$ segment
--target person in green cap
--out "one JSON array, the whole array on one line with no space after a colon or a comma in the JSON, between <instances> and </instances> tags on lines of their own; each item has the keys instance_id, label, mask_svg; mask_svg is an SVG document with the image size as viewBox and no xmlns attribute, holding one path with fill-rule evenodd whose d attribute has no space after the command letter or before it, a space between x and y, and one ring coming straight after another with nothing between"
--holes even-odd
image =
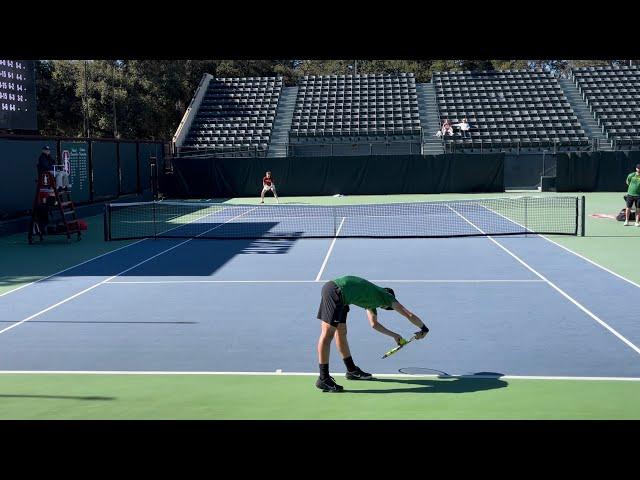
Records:
<instances>
[{"instance_id":1,"label":"person in green cap","mask_svg":"<svg viewBox=\"0 0 640 480\"><path fill-rule=\"evenodd\" d=\"M640 228L640 212L639 208L640 200L640 164L636 164L636 171L631 173L627 176L626 183L628 187L626 198L625 226L629 225L630 210L635 203L635 226Z\"/></svg>"},{"instance_id":2,"label":"person in green cap","mask_svg":"<svg viewBox=\"0 0 640 480\"><path fill-rule=\"evenodd\" d=\"M363 371L355 365L348 346L346 321L349 310L349 305L356 305L365 309L372 328L381 333L391 337L400 345L402 340L401 335L389 330L379 323L376 309L395 310L421 329L416 334L416 339L423 339L429 330L421 319L398 302L392 289L378 286L361 277L353 276L343 276L327 282L323 285L320 305L317 316L321 322L321 331L317 347L319 362L320 375L316 382L316 387L326 392L339 392L344 389L329 375L329 361L331 340L335 337L338 349L342 356L347 369L346 378L350 380L368 380L372 378L371 374Z\"/></svg>"}]
</instances>

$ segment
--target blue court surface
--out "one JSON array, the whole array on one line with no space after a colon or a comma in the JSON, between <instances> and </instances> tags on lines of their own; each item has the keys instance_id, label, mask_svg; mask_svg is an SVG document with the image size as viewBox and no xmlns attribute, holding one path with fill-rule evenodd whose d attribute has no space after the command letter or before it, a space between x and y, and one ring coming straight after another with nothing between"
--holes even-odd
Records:
<instances>
[{"instance_id":1,"label":"blue court surface","mask_svg":"<svg viewBox=\"0 0 640 480\"><path fill-rule=\"evenodd\" d=\"M610 273L540 236L528 236L433 239L262 239L258 240L146 239L0 297L0 360L3 371L147 371L202 372L316 372L317 366L316 344L320 328L316 315L323 282L342 275L358 275L395 290L398 300L425 321L432 331L425 340L412 343L392 357L381 359L382 354L394 345L391 339L370 329L364 310L352 306L348 322L350 345L357 364L374 373L397 373L400 367L423 367L454 373L493 372L516 376L640 377L640 324L637 311L638 286ZM379 310L380 323L408 338L416 328L397 313ZM345 371L334 344L330 368L337 373Z\"/></svg>"}]
</instances>

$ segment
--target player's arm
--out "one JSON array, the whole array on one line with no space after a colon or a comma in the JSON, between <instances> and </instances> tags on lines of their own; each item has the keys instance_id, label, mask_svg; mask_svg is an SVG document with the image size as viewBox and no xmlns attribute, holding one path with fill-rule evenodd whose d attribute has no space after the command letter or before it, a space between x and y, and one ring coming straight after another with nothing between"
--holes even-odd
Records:
<instances>
[{"instance_id":1,"label":"player's arm","mask_svg":"<svg viewBox=\"0 0 640 480\"><path fill-rule=\"evenodd\" d=\"M392 308L406 318L413 324L417 327L420 328L420 332L416 333L416 338L419 339L423 338L427 334L429 330L426 326L424 322L416 315L404 307L403 305L396 301L392 302Z\"/></svg>"},{"instance_id":2,"label":"player's arm","mask_svg":"<svg viewBox=\"0 0 640 480\"><path fill-rule=\"evenodd\" d=\"M367 309L366 311L369 322L372 328L377 331L388 336L392 337L396 342L399 346L402 337L398 334L389 330L379 323L377 318L377 314L372 310Z\"/></svg>"}]
</instances>

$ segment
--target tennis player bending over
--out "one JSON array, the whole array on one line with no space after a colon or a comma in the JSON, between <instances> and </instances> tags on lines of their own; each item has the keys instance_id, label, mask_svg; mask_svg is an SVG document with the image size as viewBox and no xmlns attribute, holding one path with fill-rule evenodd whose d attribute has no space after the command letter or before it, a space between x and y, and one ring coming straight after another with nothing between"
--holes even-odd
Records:
<instances>
[{"instance_id":1,"label":"tennis player bending over","mask_svg":"<svg viewBox=\"0 0 640 480\"><path fill-rule=\"evenodd\" d=\"M355 276L344 276L325 283L323 287L317 318L321 320L321 332L317 347L319 362L320 375L316 383L316 387L326 392L339 392L343 390L342 386L336 384L334 378L329 375L329 362L331 341L336 335L336 343L347 369L346 378L350 380L367 380L372 378L371 374L363 371L355 365L351 355L347 339L347 330L346 321L350 303L365 308L371 327L381 333L392 337L399 346L402 338L399 334L389 330L378 322L376 307L380 307L386 310L394 310L404 316L413 324L421 329L416 335L416 339L423 339L429 330L419 317L408 310L396 300L394 291L390 288L382 288L362 278Z\"/></svg>"},{"instance_id":2,"label":"tennis player bending over","mask_svg":"<svg viewBox=\"0 0 640 480\"><path fill-rule=\"evenodd\" d=\"M267 170L266 175L263 179L263 188L261 194L261 202L259 203L264 203L264 197L266 192L270 190L272 191L277 203L279 203L278 198L276 191L275 185L271 176L271 172Z\"/></svg>"}]
</instances>

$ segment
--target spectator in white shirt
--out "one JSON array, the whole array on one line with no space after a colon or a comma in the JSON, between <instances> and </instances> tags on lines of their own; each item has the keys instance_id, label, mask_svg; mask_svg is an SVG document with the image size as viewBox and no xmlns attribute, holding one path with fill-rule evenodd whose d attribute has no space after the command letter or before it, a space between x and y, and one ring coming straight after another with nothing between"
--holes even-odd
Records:
<instances>
[{"instance_id":1,"label":"spectator in white shirt","mask_svg":"<svg viewBox=\"0 0 640 480\"><path fill-rule=\"evenodd\" d=\"M470 130L470 125L468 122L467 117L463 118L462 122L453 125L459 127L462 133L463 138L467 138L467 134L471 139Z\"/></svg>"}]
</instances>

